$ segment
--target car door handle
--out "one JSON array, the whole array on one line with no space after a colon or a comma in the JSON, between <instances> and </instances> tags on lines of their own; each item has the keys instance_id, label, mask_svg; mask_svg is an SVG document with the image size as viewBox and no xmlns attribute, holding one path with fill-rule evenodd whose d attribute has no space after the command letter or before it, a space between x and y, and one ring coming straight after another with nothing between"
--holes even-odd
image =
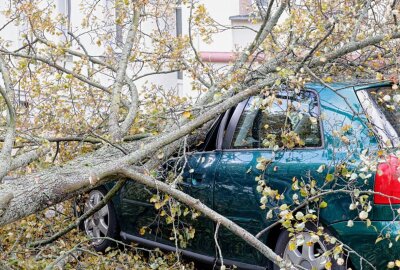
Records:
<instances>
[{"instance_id":1,"label":"car door handle","mask_svg":"<svg viewBox=\"0 0 400 270\"><path fill-rule=\"evenodd\" d=\"M197 185L203 181L203 179L201 178L196 178L190 177L185 179L184 179L183 183L187 183L189 185L193 186Z\"/></svg>"},{"instance_id":2,"label":"car door handle","mask_svg":"<svg viewBox=\"0 0 400 270\"><path fill-rule=\"evenodd\" d=\"M192 184L201 183L203 180L203 178L199 177L193 177L186 179L190 182L192 182Z\"/></svg>"},{"instance_id":3,"label":"car door handle","mask_svg":"<svg viewBox=\"0 0 400 270\"><path fill-rule=\"evenodd\" d=\"M202 184L203 179L201 178L197 179L193 178L186 178L185 180L179 183L179 185L187 188L202 189L210 188L212 186L209 184Z\"/></svg>"}]
</instances>

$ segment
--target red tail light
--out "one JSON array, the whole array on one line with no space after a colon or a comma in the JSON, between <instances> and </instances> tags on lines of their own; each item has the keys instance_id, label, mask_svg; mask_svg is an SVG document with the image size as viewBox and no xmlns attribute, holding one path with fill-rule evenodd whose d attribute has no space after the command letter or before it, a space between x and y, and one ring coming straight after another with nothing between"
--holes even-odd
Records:
<instances>
[{"instance_id":1,"label":"red tail light","mask_svg":"<svg viewBox=\"0 0 400 270\"><path fill-rule=\"evenodd\" d=\"M374 195L374 204L400 204L400 178L399 180L400 174L400 162L398 158L394 156L390 156L387 161L378 165L378 170L376 174L375 181L375 189L374 187L375 192L379 192L386 195L395 197L397 198L391 198L384 196L378 194Z\"/></svg>"}]
</instances>

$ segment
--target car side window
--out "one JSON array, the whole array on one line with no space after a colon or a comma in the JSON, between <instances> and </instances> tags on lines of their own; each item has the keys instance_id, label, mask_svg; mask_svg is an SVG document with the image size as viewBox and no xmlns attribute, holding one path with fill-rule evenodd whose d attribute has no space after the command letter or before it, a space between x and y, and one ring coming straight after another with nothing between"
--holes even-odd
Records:
<instances>
[{"instance_id":1,"label":"car side window","mask_svg":"<svg viewBox=\"0 0 400 270\"><path fill-rule=\"evenodd\" d=\"M319 107L317 94L310 91L302 91L298 94L289 92L267 97L254 97L250 98L238 122L233 138L231 148L237 149L266 148L283 147L287 148L310 147L317 147L322 145L322 139L319 120Z\"/></svg>"}]
</instances>

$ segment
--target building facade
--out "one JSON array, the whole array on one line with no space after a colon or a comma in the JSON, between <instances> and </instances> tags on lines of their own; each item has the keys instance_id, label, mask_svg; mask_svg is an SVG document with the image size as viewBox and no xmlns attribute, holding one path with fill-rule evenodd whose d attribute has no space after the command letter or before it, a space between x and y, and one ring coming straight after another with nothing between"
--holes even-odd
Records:
<instances>
[{"instance_id":1,"label":"building facade","mask_svg":"<svg viewBox=\"0 0 400 270\"><path fill-rule=\"evenodd\" d=\"M267 0L201 0L211 17L221 25L225 26L226 30L213 35L212 42L208 43L204 42L200 37L194 35L194 44L199 54L203 61L221 67L225 66L234 59L234 52L242 49L251 42L256 33L259 24L255 23L251 16L253 1L259 1L258 4L267 5ZM65 41L72 38L67 32L72 32L75 36L80 36L81 33L87 30L81 28L82 23L85 19L85 15L82 11L81 1L73 0L56 0L47 2L52 4L57 13L61 14L64 19L60 21L59 28L63 34L50 37L55 43ZM167 88L176 88L181 95L190 95L191 82L191 78L183 72L177 72L175 73L149 76L141 80L137 81L139 91L144 84L153 83L160 84ZM98 5L103 7L94 10L95 16L107 19L108 23L106 23L102 26L104 31L108 28L115 36L114 44L116 49L123 42L124 34L124 29L113 21L117 14L118 10L114 10L114 0L99 0ZM18 24L14 23L7 24L1 31L0 36L3 41L9 41L10 49L15 49L21 47L24 43L24 32L26 32L28 25L21 20ZM177 3L176 7L175 16L176 22L172 30L178 35L187 35L188 31L189 9L183 5ZM101 56L104 52L104 46L100 46L93 37L81 35L80 41L86 48L90 52L96 52L96 56ZM154 23L150 22L140 26L143 32L151 32L155 27ZM0 10L7 9L7 1L0 1ZM0 25L5 25L7 22L4 16L0 14ZM73 59L65 59L68 61L73 62ZM74 47L73 39L72 43Z\"/></svg>"}]
</instances>

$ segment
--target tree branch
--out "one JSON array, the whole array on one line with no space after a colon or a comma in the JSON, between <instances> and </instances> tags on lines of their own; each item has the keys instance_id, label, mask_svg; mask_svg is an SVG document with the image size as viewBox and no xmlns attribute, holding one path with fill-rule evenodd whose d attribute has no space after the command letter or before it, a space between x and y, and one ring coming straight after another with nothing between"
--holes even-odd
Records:
<instances>
[{"instance_id":1,"label":"tree branch","mask_svg":"<svg viewBox=\"0 0 400 270\"><path fill-rule=\"evenodd\" d=\"M7 125L8 125L0 155L0 179L7 175L10 169L11 163L11 153L13 146L15 138L16 122L16 115L15 110L10 97L13 97L14 92L6 62L4 60L3 55L0 55L0 69L2 76L5 88L0 86L0 94L4 99L7 106L8 113L7 114Z\"/></svg>"},{"instance_id":2,"label":"tree branch","mask_svg":"<svg viewBox=\"0 0 400 270\"><path fill-rule=\"evenodd\" d=\"M122 168L116 172L146 186L154 188L173 197L181 202L205 215L206 217L223 226L233 233L241 238L247 243L256 249L273 262L278 265L283 264L283 259L272 251L271 249L251 234L241 227L225 217L219 214L200 202L199 200L192 197L181 191L176 189L165 183L139 173L131 169Z\"/></svg>"},{"instance_id":3,"label":"tree branch","mask_svg":"<svg viewBox=\"0 0 400 270\"><path fill-rule=\"evenodd\" d=\"M52 236L48 238L37 241L30 244L28 246L35 247L48 244L53 242L80 225L86 219L91 216L98 211L108 203L113 197L123 186L127 180L126 179L122 179L117 182L113 187L104 197L99 203L81 216L73 223L71 224L61 231L58 232Z\"/></svg>"},{"instance_id":4,"label":"tree branch","mask_svg":"<svg viewBox=\"0 0 400 270\"><path fill-rule=\"evenodd\" d=\"M121 141L124 134L124 130L120 127L118 123L119 117L119 110L121 101L120 98L122 88L126 82L128 84L132 94L132 102L128 116L131 118L126 118L124 122L125 132L132 122L133 121L132 116L136 116L137 106L137 95L136 88L130 80L126 81L126 71L129 60L134 43L136 39L137 32L139 24L140 15L140 11L138 7L134 7L134 12L132 22L129 30L127 36L126 41L121 54L121 58L118 65L116 79L114 84L112 87L112 92L110 109L109 124L109 129L111 136L114 141Z\"/></svg>"},{"instance_id":5,"label":"tree branch","mask_svg":"<svg viewBox=\"0 0 400 270\"><path fill-rule=\"evenodd\" d=\"M30 55L8 51L4 49L0 49L0 51L4 54L27 59L36 60L46 64L64 73L72 75L72 76L81 81L89 85L99 89L105 92L110 94L111 92L108 88L108 87L102 85L92 80L73 71L67 69L44 57L37 55Z\"/></svg>"}]
</instances>

